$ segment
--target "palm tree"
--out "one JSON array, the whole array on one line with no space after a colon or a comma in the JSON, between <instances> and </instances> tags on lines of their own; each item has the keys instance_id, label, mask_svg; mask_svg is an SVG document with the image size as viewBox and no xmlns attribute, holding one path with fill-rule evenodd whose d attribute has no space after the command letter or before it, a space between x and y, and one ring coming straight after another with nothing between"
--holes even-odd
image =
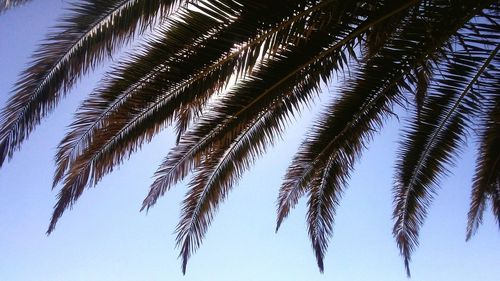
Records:
<instances>
[{"instance_id":1,"label":"palm tree","mask_svg":"<svg viewBox=\"0 0 500 281\"><path fill-rule=\"evenodd\" d=\"M477 230L489 200L500 224L500 61L499 2L492 0L413 0L353 1L331 0L190 0L86 0L75 4L39 47L30 66L22 73L11 98L2 112L0 134L0 165L14 153L33 130L82 76L94 69L119 49L139 37L138 47L128 52L126 59L115 64L77 111L67 134L58 147L54 187L62 184L47 233L52 232L64 211L73 205L87 187L93 186L166 126L175 125L178 141L158 169L142 208L148 210L173 185L191 175L177 230L177 242L181 252L183 273L190 256L200 245L218 207L246 169L276 141L296 114L317 95L322 95L322 84L331 84L335 77L345 78L333 102L324 106L323 112L306 135L287 172L278 197L277 230L301 196L308 196L308 230L320 271L333 227L335 211L355 162L360 157L364 147L396 110L411 113L404 128L395 171L393 233L408 271L411 255L418 243L418 234L439 183L470 133L478 136L479 148L467 227L467 240Z\"/></svg>"}]
</instances>

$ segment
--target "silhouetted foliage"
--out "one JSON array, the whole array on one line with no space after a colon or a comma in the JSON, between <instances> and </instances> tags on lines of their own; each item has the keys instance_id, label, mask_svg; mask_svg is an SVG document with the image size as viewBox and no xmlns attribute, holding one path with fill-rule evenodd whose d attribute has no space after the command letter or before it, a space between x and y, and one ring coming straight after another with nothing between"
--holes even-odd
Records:
<instances>
[{"instance_id":1,"label":"silhouetted foliage","mask_svg":"<svg viewBox=\"0 0 500 281\"><path fill-rule=\"evenodd\" d=\"M322 83L331 84L335 77L344 77L333 102L325 105L321 115L311 128L289 167L279 194L277 229L302 196L308 196L307 226L320 271L333 229L335 211L354 164L365 146L398 106L410 113L404 130L395 168L393 233L408 271L411 255L418 243L418 234L441 178L455 159L468 134L478 134L479 148L467 229L467 239L477 230L488 202L500 224L500 55L499 1L489 0L411 0L407 1L277 0L87 0L76 3L36 51L29 67L22 73L11 98L2 112L0 132L0 165L14 153L40 122L83 75L93 70L116 50L138 37L143 41L107 73L97 87L82 104L58 149L54 187L61 186L48 232L52 232L64 211L75 203L87 187L93 186L165 127L175 125L178 141L158 169L149 193L143 202L143 209L149 209L169 188L192 174L177 230L177 242L181 252L183 273L190 256L200 245L218 207L246 169L276 141L300 109L322 91ZM6 9L12 1L3 1L0 9Z\"/></svg>"}]
</instances>

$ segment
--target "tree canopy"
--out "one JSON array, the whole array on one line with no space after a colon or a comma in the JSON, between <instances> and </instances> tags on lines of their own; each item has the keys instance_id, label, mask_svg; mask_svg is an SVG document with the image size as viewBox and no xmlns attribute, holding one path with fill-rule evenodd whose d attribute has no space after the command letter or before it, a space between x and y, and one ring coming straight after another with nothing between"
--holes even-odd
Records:
<instances>
[{"instance_id":1,"label":"tree canopy","mask_svg":"<svg viewBox=\"0 0 500 281\"><path fill-rule=\"evenodd\" d=\"M33 56L32 62L21 75L0 118L0 166L14 155L35 128L84 75L94 70L114 53L138 39L137 44L122 61L115 63L93 92L83 101L58 148L53 186L61 189L47 233L52 232L64 211L73 205L87 187L93 186L167 126L175 126L177 143L160 166L141 208L147 210L179 180L191 177L177 230L177 239L185 272L188 259L200 245L218 207L246 170L277 141L297 113L317 95L324 95L323 87L342 77L334 101L325 105L322 113L307 133L285 176L278 196L277 229L301 197L308 197L307 226L319 269L323 271L323 261L333 229L336 208L354 165L368 143L397 109L409 112L395 167L393 233L408 272L411 255L418 244L418 234L439 183L472 133L479 139L475 174L472 186L470 210L467 225L467 240L477 231L488 202L500 225L500 61L499 2L490 0L410 0L406 1L278 0L274 1L220 0L86 0L77 2L50 32Z\"/></svg>"}]
</instances>

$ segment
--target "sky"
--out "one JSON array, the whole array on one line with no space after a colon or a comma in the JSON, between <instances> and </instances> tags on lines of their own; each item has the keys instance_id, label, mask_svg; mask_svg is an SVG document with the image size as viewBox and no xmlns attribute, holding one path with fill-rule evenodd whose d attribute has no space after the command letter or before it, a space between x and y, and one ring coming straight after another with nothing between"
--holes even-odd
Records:
<instances>
[{"instance_id":1,"label":"sky","mask_svg":"<svg viewBox=\"0 0 500 281\"><path fill-rule=\"evenodd\" d=\"M311 109L305 110L280 142L256 162L253 168L247 172L222 205L208 231L203 244L190 260L186 276L182 275L174 234L187 181L172 188L147 214L139 211L143 198L147 193L154 172L173 144L174 134L167 129L113 173L107 176L94 188L87 190L72 209L65 212L52 236L45 235L57 192L51 189L55 151L78 104L97 84L105 67L83 78L50 117L45 119L10 162L0 169L0 280L4 281L155 280L260 280L382 280L387 281L408 280L392 234L392 190L394 161L397 149L399 131L404 125L404 118L389 120L357 164L337 212L334 232L325 261L325 273L319 273L307 234L304 199L292 212L278 233L274 232L277 194L285 171L305 132L317 115L322 104L335 94L334 85L324 91ZM500 273L500 235L489 208L478 232L469 242L465 242L466 217L469 204L470 190L475 158L471 143L452 169L453 174L443 180L420 234L420 245L414 253L411 265L413 280L467 280L496 281ZM28 63L30 55L69 3L61 0L35 0L27 5L8 11L0 16L0 106L5 104L19 74Z\"/></svg>"}]
</instances>

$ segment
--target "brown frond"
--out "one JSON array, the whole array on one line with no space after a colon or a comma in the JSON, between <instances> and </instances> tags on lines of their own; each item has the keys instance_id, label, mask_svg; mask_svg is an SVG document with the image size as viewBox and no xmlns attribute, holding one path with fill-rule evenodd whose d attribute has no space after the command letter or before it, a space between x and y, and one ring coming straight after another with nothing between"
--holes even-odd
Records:
<instances>
[{"instance_id":1,"label":"brown frond","mask_svg":"<svg viewBox=\"0 0 500 281\"><path fill-rule=\"evenodd\" d=\"M462 142L469 123L477 113L481 98L472 91L472 87L478 83L498 51L498 46L493 50L486 49L472 56L463 54L453 50L450 61L442 71L442 77L430 90L429 96L420 112L421 122L412 121L405 137L398 159L395 192L394 217L395 221L393 232L404 259L409 274L408 266L412 252L418 244L418 234L434 194L439 178L447 173L445 165L450 165ZM462 21L468 21L474 14L467 11L463 13L463 18L455 17L457 21L449 31L457 30L463 25ZM468 76L468 80L463 79Z\"/></svg>"},{"instance_id":2,"label":"brown frond","mask_svg":"<svg viewBox=\"0 0 500 281\"><path fill-rule=\"evenodd\" d=\"M481 121L481 129L479 144L479 148L472 190L470 207L468 217L466 240L469 240L477 230L482 221L483 214L485 210L488 199L491 199L491 205L493 212L498 224L500 225L500 150L499 144L500 142L500 94L493 94L496 89L487 87L486 91L493 95L486 98L485 114ZM499 84L500 69L492 69L490 74L494 82L491 85ZM497 57L495 66L500 64L500 59Z\"/></svg>"},{"instance_id":3,"label":"brown frond","mask_svg":"<svg viewBox=\"0 0 500 281\"><path fill-rule=\"evenodd\" d=\"M99 0L88 0L73 6L70 10L70 15L62 19L59 25L55 27L35 53L32 63L22 74L16 85L13 95L1 113L0 142L2 149L0 156L0 167L7 158L11 158L14 152L28 136L34 128L57 104L79 78L85 74L110 55L113 50L132 39L135 30L143 30L155 22L159 16L163 16L176 9L184 1L168 0L157 1L135 0L115 0L111 1Z\"/></svg>"},{"instance_id":4,"label":"brown frond","mask_svg":"<svg viewBox=\"0 0 500 281\"><path fill-rule=\"evenodd\" d=\"M323 169L316 171L309 194L307 217L308 230L313 249L315 253L318 266L322 273L324 270L324 258L328 245L329 239L332 235L333 231L333 225L335 217L335 212L342 194L343 188L347 183L348 170L352 168L350 165L345 165L345 163L353 163L355 159L341 159L349 155L334 157L330 157L327 161Z\"/></svg>"},{"instance_id":5,"label":"brown frond","mask_svg":"<svg viewBox=\"0 0 500 281\"><path fill-rule=\"evenodd\" d=\"M302 196L308 195L306 224L320 272L324 270L326 253L333 231L336 210L353 168L368 143L398 109L412 111L397 158L394 193L393 232L408 273L411 256L418 244L418 235L440 179L447 171L469 131L479 132L479 149L468 217L467 240L477 230L489 201L500 226L500 104L499 41L500 6L497 0L410 0L352 1L330 0L83 0L73 6L38 49L17 83L12 97L0 114L0 166L8 160L41 121L85 74L92 71L121 47L140 36L141 41L110 69L88 98L84 99L58 148L54 184L62 183L47 234L51 233L66 209L71 208L88 187L93 186L167 126L175 124L176 143L158 169L141 209L149 209L172 186L192 173L176 232L184 274L189 259L201 244L218 208L241 177L280 137L297 113L338 76L334 99L327 104L309 131L288 169L278 195L276 231ZM0 13L14 4L28 1L0 1Z\"/></svg>"}]
</instances>

